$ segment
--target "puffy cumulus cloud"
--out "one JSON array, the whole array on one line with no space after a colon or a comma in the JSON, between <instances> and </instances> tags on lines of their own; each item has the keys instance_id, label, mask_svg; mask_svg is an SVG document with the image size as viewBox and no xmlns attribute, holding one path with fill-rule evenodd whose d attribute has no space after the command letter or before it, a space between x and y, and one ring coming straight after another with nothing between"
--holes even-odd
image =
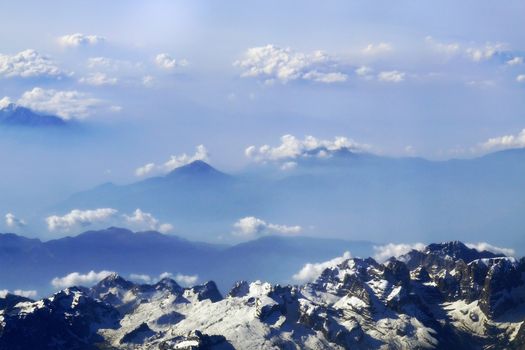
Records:
<instances>
[{"instance_id":1,"label":"puffy cumulus cloud","mask_svg":"<svg viewBox=\"0 0 525 350\"><path fill-rule=\"evenodd\" d=\"M513 135L507 135L491 138L481 144L478 148L481 148L482 151L490 151L525 147L525 128L518 133L519 134Z\"/></svg>"},{"instance_id":2,"label":"puffy cumulus cloud","mask_svg":"<svg viewBox=\"0 0 525 350\"><path fill-rule=\"evenodd\" d=\"M114 272L105 270L98 272L92 270L85 274L82 274L78 272L74 272L62 277L56 277L52 279L51 284L54 287L58 289L62 289L73 286L90 286L99 282L110 275L116 273Z\"/></svg>"},{"instance_id":3,"label":"puffy cumulus cloud","mask_svg":"<svg viewBox=\"0 0 525 350\"><path fill-rule=\"evenodd\" d=\"M172 70L178 67L183 67L188 65L188 64L187 60L183 59L182 60L178 60L174 58L170 55L166 53L159 53L155 58L155 62L157 66L163 69L170 70Z\"/></svg>"},{"instance_id":4,"label":"puffy cumulus cloud","mask_svg":"<svg viewBox=\"0 0 525 350\"><path fill-rule=\"evenodd\" d=\"M144 283L148 284L152 282L152 277L146 274L130 274L129 277L132 280L137 282Z\"/></svg>"},{"instance_id":5,"label":"puffy cumulus cloud","mask_svg":"<svg viewBox=\"0 0 525 350\"><path fill-rule=\"evenodd\" d=\"M27 298L33 299L37 297L37 291L35 290L23 290L17 289L19 290L10 291L6 289L2 289L4 290L0 290L0 298L4 298L9 294L15 295Z\"/></svg>"},{"instance_id":6,"label":"puffy cumulus cloud","mask_svg":"<svg viewBox=\"0 0 525 350\"><path fill-rule=\"evenodd\" d=\"M316 51L310 54L296 52L289 48L282 48L271 45L256 47L248 49L242 59L234 62L234 65L243 69L241 77L258 77L264 79L266 83L271 83L276 80L284 83L295 80L306 80L324 83L335 83L347 81L348 76L337 69L337 62L321 51Z\"/></svg>"},{"instance_id":7,"label":"puffy cumulus cloud","mask_svg":"<svg viewBox=\"0 0 525 350\"><path fill-rule=\"evenodd\" d=\"M306 136L303 140L299 139L292 135L288 134L281 137L281 144L275 147L265 145L258 147L252 145L245 149L245 156L258 162L291 160L304 157L328 157L335 152L345 150L359 152L369 149L370 145L360 144L352 140L345 137L336 137L332 140L326 140L318 139L312 136Z\"/></svg>"},{"instance_id":8,"label":"puffy cumulus cloud","mask_svg":"<svg viewBox=\"0 0 525 350\"><path fill-rule=\"evenodd\" d=\"M448 43L444 43L437 41L433 38L430 36L425 37L425 42L435 51L441 54L447 55L448 56L452 56L458 54L461 50L461 46L460 44L456 42Z\"/></svg>"},{"instance_id":9,"label":"puffy cumulus cloud","mask_svg":"<svg viewBox=\"0 0 525 350\"><path fill-rule=\"evenodd\" d=\"M198 145L194 154L190 155L184 153L180 155L172 155L167 161L162 164L158 165L154 163L149 163L135 170L135 175L140 177L148 175L154 173L167 173L175 169L193 162L199 160L204 161L208 161L209 157L209 153L204 145Z\"/></svg>"},{"instance_id":10,"label":"puffy cumulus cloud","mask_svg":"<svg viewBox=\"0 0 525 350\"><path fill-rule=\"evenodd\" d=\"M178 272L175 276L171 273L169 272L165 272L161 274L160 273L159 279L168 278L174 279L176 282L184 286L191 286L195 285L198 281L199 277L198 275L186 275L179 273Z\"/></svg>"},{"instance_id":11,"label":"puffy cumulus cloud","mask_svg":"<svg viewBox=\"0 0 525 350\"><path fill-rule=\"evenodd\" d=\"M13 77L32 78L37 77L60 78L66 75L66 73L60 69L54 61L32 49L28 49L13 55L0 54L0 77Z\"/></svg>"},{"instance_id":12,"label":"puffy cumulus cloud","mask_svg":"<svg viewBox=\"0 0 525 350\"><path fill-rule=\"evenodd\" d=\"M525 74L521 74L516 77L516 81L520 83L524 83L525 81Z\"/></svg>"},{"instance_id":13,"label":"puffy cumulus cloud","mask_svg":"<svg viewBox=\"0 0 525 350\"><path fill-rule=\"evenodd\" d=\"M373 69L371 67L365 66L361 66L356 69L355 70L356 75L367 80L371 80L374 78L372 74L373 73Z\"/></svg>"},{"instance_id":14,"label":"puffy cumulus cloud","mask_svg":"<svg viewBox=\"0 0 525 350\"><path fill-rule=\"evenodd\" d=\"M500 54L509 54L507 45L502 43L486 43L481 45L473 43L468 44L455 42L445 43L439 41L429 36L425 38L426 43L436 52L449 57L456 56L462 56L474 62L479 62L489 60ZM518 56L507 61L507 64L518 64L522 61Z\"/></svg>"},{"instance_id":15,"label":"puffy cumulus cloud","mask_svg":"<svg viewBox=\"0 0 525 350\"><path fill-rule=\"evenodd\" d=\"M488 60L501 53L505 51L506 45L499 43L486 43L485 45L476 47L468 47L465 52L470 59L475 62L479 62L484 60Z\"/></svg>"},{"instance_id":16,"label":"puffy cumulus cloud","mask_svg":"<svg viewBox=\"0 0 525 350\"><path fill-rule=\"evenodd\" d=\"M107 111L112 112L118 112L121 107L108 105L107 103L99 99L93 98L86 94L75 90L62 91L51 89L45 89L36 86L32 90L24 92L20 99L16 102L20 105L34 110L54 114L66 120L75 119L83 119L95 113Z\"/></svg>"},{"instance_id":17,"label":"puffy cumulus cloud","mask_svg":"<svg viewBox=\"0 0 525 350\"><path fill-rule=\"evenodd\" d=\"M186 275L178 273L178 274L175 275L175 281L176 281L182 285L187 286L192 286L196 284L199 278L198 275Z\"/></svg>"},{"instance_id":18,"label":"puffy cumulus cloud","mask_svg":"<svg viewBox=\"0 0 525 350\"><path fill-rule=\"evenodd\" d=\"M308 263L303 266L300 271L293 275L292 278L296 281L300 283L304 283L311 282L317 279L325 269L336 266L352 257L350 252L346 251L341 257L337 257L333 259L324 262L316 263Z\"/></svg>"},{"instance_id":19,"label":"puffy cumulus cloud","mask_svg":"<svg viewBox=\"0 0 525 350\"><path fill-rule=\"evenodd\" d=\"M383 262L387 260L391 257L398 257L407 253L413 250L422 250L427 246L422 243L404 244L400 244L390 243L389 244L378 246L373 247L375 253L373 257L377 262Z\"/></svg>"},{"instance_id":20,"label":"puffy cumulus cloud","mask_svg":"<svg viewBox=\"0 0 525 350\"><path fill-rule=\"evenodd\" d=\"M522 57L514 57L510 59L506 62L506 64L511 66L523 64L524 60L524 58Z\"/></svg>"},{"instance_id":21,"label":"puffy cumulus cloud","mask_svg":"<svg viewBox=\"0 0 525 350\"><path fill-rule=\"evenodd\" d=\"M102 43L107 40L103 37L95 35L87 35L80 33L73 33L75 34L70 34L59 37L58 40L59 44L64 47L71 47L92 46L97 45Z\"/></svg>"},{"instance_id":22,"label":"puffy cumulus cloud","mask_svg":"<svg viewBox=\"0 0 525 350\"><path fill-rule=\"evenodd\" d=\"M79 82L85 84L95 86L113 85L117 84L118 80L117 78L113 77L108 77L105 73L99 72L95 72L97 73L92 73L86 76L79 79Z\"/></svg>"},{"instance_id":23,"label":"puffy cumulus cloud","mask_svg":"<svg viewBox=\"0 0 525 350\"><path fill-rule=\"evenodd\" d=\"M295 234L299 234L302 230L302 226L291 226L281 225L269 223L261 219L252 216L239 219L234 225L235 230L233 234L240 237L249 238L267 234L282 234L286 235Z\"/></svg>"},{"instance_id":24,"label":"puffy cumulus cloud","mask_svg":"<svg viewBox=\"0 0 525 350\"><path fill-rule=\"evenodd\" d=\"M384 71L379 73L377 77L379 81L386 82L394 83L398 83L404 81L406 73L395 70L392 70L394 71Z\"/></svg>"},{"instance_id":25,"label":"puffy cumulus cloud","mask_svg":"<svg viewBox=\"0 0 525 350\"><path fill-rule=\"evenodd\" d=\"M125 214L119 215L118 210L111 208L101 208L90 210L80 210L76 209L62 216L54 215L46 218L48 230L52 232L70 232L73 230L93 225L106 225L110 224L117 225L121 225L135 231L154 230L163 233L167 233L173 230L173 226L168 223L162 223L150 213L145 212L140 209L137 209L129 215Z\"/></svg>"},{"instance_id":26,"label":"puffy cumulus cloud","mask_svg":"<svg viewBox=\"0 0 525 350\"><path fill-rule=\"evenodd\" d=\"M14 214L10 213L7 213L5 216L5 223L7 227L12 228L22 228L26 226L26 222L24 220L17 218Z\"/></svg>"},{"instance_id":27,"label":"puffy cumulus cloud","mask_svg":"<svg viewBox=\"0 0 525 350\"><path fill-rule=\"evenodd\" d=\"M111 219L115 218L118 212L116 209L108 208L98 208L100 209L88 210L80 210L76 209L63 216L54 215L46 218L46 221L49 231L60 231L67 232L76 228L89 226L96 223L104 223Z\"/></svg>"},{"instance_id":28,"label":"puffy cumulus cloud","mask_svg":"<svg viewBox=\"0 0 525 350\"><path fill-rule=\"evenodd\" d=\"M489 251L496 254L503 254L507 256L515 256L515 250L511 248L498 247L490 244L486 242L479 242L477 243L467 243L465 244L467 247L475 249L480 252L485 251Z\"/></svg>"},{"instance_id":29,"label":"puffy cumulus cloud","mask_svg":"<svg viewBox=\"0 0 525 350\"><path fill-rule=\"evenodd\" d=\"M136 209L132 215L128 215L124 214L123 217L127 225L135 230L154 230L163 233L167 233L173 230L173 225L166 223L160 223L158 219L154 217L151 213L146 213L140 209Z\"/></svg>"},{"instance_id":30,"label":"puffy cumulus cloud","mask_svg":"<svg viewBox=\"0 0 525 350\"><path fill-rule=\"evenodd\" d=\"M7 107L13 103L11 99L7 96L6 96L1 99L0 100L0 109L3 109Z\"/></svg>"},{"instance_id":31,"label":"puffy cumulus cloud","mask_svg":"<svg viewBox=\"0 0 525 350\"><path fill-rule=\"evenodd\" d=\"M393 49L391 44L383 42L381 42L376 44L372 43L369 44L361 50L362 54L370 56L375 56L385 54L391 52Z\"/></svg>"}]
</instances>

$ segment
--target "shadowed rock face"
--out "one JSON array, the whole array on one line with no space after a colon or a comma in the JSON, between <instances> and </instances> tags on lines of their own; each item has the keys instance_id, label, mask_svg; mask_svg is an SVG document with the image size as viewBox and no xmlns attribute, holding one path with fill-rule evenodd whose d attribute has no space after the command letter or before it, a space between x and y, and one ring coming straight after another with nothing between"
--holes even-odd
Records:
<instances>
[{"instance_id":1,"label":"shadowed rock face","mask_svg":"<svg viewBox=\"0 0 525 350\"><path fill-rule=\"evenodd\" d=\"M299 286L283 286L260 282L237 282L224 299L212 281L188 289L167 278L153 284L135 284L115 274L109 276L91 288L73 287L36 302L21 298L3 300L4 309L0 311L0 348L19 349L90 349L94 348L133 349L216 349L249 348L373 349L383 347L391 349L421 348L438 349L465 349L498 348L521 349L525 346L525 333L522 323L525 319L525 277L525 261L466 250L459 241L429 246L421 252L412 252L398 259L392 258L381 264L372 259L349 259L324 270L314 282ZM40 340L38 347L32 337L23 337L28 331Z\"/></svg>"}]
</instances>

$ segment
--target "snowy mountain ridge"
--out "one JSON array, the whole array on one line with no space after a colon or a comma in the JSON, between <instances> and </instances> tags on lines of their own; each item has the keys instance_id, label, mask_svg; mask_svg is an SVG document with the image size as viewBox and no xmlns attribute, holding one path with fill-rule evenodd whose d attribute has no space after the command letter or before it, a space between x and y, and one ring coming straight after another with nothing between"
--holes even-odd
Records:
<instances>
[{"instance_id":1,"label":"snowy mountain ridge","mask_svg":"<svg viewBox=\"0 0 525 350\"><path fill-rule=\"evenodd\" d=\"M525 261L470 249L460 242L448 242L428 246L422 251L412 251L398 259L392 258L381 264L372 259L351 258L324 270L314 282L298 286L281 286L258 281L250 283L243 281L236 283L224 298L213 281L186 289L167 277L154 284L135 284L115 274L109 276L91 288L72 287L35 302L22 299L17 304L12 301L0 311L0 348L21 349L345 349L524 349L525 342Z\"/></svg>"}]
</instances>

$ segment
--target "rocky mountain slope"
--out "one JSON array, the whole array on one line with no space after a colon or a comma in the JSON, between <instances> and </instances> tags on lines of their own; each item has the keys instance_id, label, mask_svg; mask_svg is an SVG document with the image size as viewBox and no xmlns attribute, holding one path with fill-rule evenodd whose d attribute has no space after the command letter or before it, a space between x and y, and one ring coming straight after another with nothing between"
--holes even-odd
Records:
<instances>
[{"instance_id":1,"label":"rocky mountain slope","mask_svg":"<svg viewBox=\"0 0 525 350\"><path fill-rule=\"evenodd\" d=\"M0 349L15 349L311 349L525 349L525 261L470 249L459 241L428 245L423 251L413 251L397 259L393 258L382 264L372 259L351 258L324 270L315 282L300 286L283 286L260 282L238 282L224 298L213 282L184 289L171 279L164 279L153 285L141 285L130 282L117 275L111 275L92 288L76 287L63 290L46 299L5 304L0 312Z\"/></svg>"}]
</instances>

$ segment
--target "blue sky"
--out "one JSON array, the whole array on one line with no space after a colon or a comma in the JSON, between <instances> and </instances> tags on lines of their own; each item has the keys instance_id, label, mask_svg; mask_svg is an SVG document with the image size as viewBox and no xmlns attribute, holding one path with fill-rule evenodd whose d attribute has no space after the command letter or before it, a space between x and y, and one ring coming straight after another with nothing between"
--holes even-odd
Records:
<instances>
[{"instance_id":1,"label":"blue sky","mask_svg":"<svg viewBox=\"0 0 525 350\"><path fill-rule=\"evenodd\" d=\"M122 183L137 180L136 169L152 163L156 166L186 153L190 160L198 145L204 145L211 164L227 171L237 171L253 161L244 155L247 147L267 144L278 147L282 135L291 134L301 139L309 134L326 141L342 135L375 153L398 156L421 156L433 159L475 156L498 149L525 146L525 48L523 21L525 5L522 1L447 1L252 1L74 1L17 1L3 3L0 13L0 98L78 122L83 131L37 132L21 133L1 130L0 161L9 172L0 179L0 191L26 189L28 198L39 192L50 202L65 195L107 181ZM13 201L21 195L9 193Z\"/></svg>"}]
</instances>

